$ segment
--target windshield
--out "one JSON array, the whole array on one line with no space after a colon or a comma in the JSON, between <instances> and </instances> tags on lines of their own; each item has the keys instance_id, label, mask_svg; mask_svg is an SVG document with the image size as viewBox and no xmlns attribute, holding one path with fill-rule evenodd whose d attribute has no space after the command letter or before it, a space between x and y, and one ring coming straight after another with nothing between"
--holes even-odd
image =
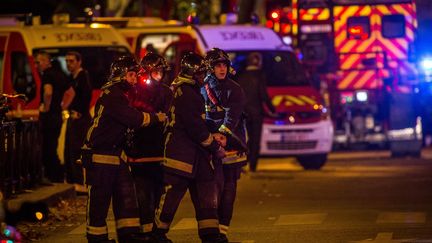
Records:
<instances>
[{"instance_id":1,"label":"windshield","mask_svg":"<svg viewBox=\"0 0 432 243\"><path fill-rule=\"evenodd\" d=\"M93 89L97 89L107 82L108 78L110 74L110 67L113 60L117 57L121 55L131 55L125 47L115 46L110 46L108 47L85 47L63 48L54 48L38 49L34 50L33 55L40 51L45 51L51 54L52 60L53 65L60 67L68 76L69 73L66 67L65 56L68 51L75 51L79 52L82 56L82 67L88 71L91 81Z\"/></svg>"},{"instance_id":2,"label":"windshield","mask_svg":"<svg viewBox=\"0 0 432 243\"><path fill-rule=\"evenodd\" d=\"M259 51L262 57L262 67L265 73L267 81L267 86L271 87L292 86L301 86L310 85L305 73L301 65L294 54L288 51ZM234 68L238 74L244 71L246 67L247 61L247 57L252 52L246 51L241 52L228 52L232 62Z\"/></svg>"}]
</instances>

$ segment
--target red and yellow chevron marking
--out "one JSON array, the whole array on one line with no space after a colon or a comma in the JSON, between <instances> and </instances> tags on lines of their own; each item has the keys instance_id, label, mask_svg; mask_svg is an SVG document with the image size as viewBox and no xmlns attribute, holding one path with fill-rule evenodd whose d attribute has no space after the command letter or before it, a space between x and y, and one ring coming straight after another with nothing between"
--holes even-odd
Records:
<instances>
[{"instance_id":1,"label":"red and yellow chevron marking","mask_svg":"<svg viewBox=\"0 0 432 243\"><path fill-rule=\"evenodd\" d=\"M296 95L276 95L272 98L272 102L274 106L284 105L285 106L299 106L316 105L318 104L315 97L314 96Z\"/></svg>"},{"instance_id":2,"label":"red and yellow chevron marking","mask_svg":"<svg viewBox=\"0 0 432 243\"><path fill-rule=\"evenodd\" d=\"M415 4L389 4L387 5L376 5L372 6L366 5L338 6L334 7L334 13L335 49L339 57L339 63L341 71L339 74L341 78L338 84L338 89L354 89L363 88L367 89L376 88L382 84L380 75L376 75L376 70L365 70L347 71L351 69L366 69L362 62L366 58L376 58L376 67L380 69L384 68L384 52L388 61L396 64L394 68L401 75L413 73L415 69L407 62L409 45L414 39L414 31L416 27ZM390 14L401 14L405 16L406 22L406 36L403 38L388 39L383 37L381 33L381 17ZM364 40L348 39L347 34L347 24L348 18L354 16L370 16L370 38Z\"/></svg>"},{"instance_id":3,"label":"red and yellow chevron marking","mask_svg":"<svg viewBox=\"0 0 432 243\"><path fill-rule=\"evenodd\" d=\"M301 9L299 15L300 18L299 19L303 21L312 21L317 20L319 21L324 20L328 20L330 16L330 10L327 8L312 8L308 9Z\"/></svg>"},{"instance_id":4,"label":"red and yellow chevron marking","mask_svg":"<svg viewBox=\"0 0 432 243\"><path fill-rule=\"evenodd\" d=\"M338 74L341 78L338 83L338 89L344 90L345 89L362 89L366 87L370 89L379 88L382 84L382 79L379 74L376 70L355 70L351 71L339 71Z\"/></svg>"}]
</instances>

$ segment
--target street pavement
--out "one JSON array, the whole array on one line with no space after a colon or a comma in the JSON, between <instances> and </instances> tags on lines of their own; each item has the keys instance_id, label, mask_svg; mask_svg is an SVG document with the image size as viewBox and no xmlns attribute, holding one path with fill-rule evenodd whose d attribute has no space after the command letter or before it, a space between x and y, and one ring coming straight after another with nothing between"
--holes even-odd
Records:
<instances>
[{"instance_id":1,"label":"street pavement","mask_svg":"<svg viewBox=\"0 0 432 243\"><path fill-rule=\"evenodd\" d=\"M229 233L230 242L252 243L257 242L289 242L298 243L309 242L313 243L336 242L375 242L382 243L405 242L432 242L432 150L423 150L422 159L409 158L391 159L389 151L347 152L332 153L327 164L319 171L305 171L292 158L262 158L259 163L258 172L243 174L240 181L235 213ZM168 235L175 243L200 242L197 236L197 227L191 202L188 194L182 202ZM77 223L55 230L39 242L65 242L78 243L85 242L85 217L83 212L77 212ZM113 216L109 214L108 221L110 236L115 238L115 228ZM76 200L86 200L82 196Z\"/></svg>"}]
</instances>

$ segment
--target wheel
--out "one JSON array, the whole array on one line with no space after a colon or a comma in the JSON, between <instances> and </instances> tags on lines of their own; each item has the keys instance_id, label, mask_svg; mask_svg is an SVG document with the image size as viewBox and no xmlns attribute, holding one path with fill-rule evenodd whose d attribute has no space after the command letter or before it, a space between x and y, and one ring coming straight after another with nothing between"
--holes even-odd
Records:
<instances>
[{"instance_id":1,"label":"wheel","mask_svg":"<svg viewBox=\"0 0 432 243\"><path fill-rule=\"evenodd\" d=\"M327 159L327 154L316 154L312 155L305 155L297 156L297 159L301 166L306 170L318 170L326 163Z\"/></svg>"}]
</instances>

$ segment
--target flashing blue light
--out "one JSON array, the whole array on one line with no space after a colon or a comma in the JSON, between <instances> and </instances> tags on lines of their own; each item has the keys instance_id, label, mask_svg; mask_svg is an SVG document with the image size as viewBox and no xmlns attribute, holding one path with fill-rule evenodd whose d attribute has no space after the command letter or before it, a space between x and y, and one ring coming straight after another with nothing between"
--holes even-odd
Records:
<instances>
[{"instance_id":1,"label":"flashing blue light","mask_svg":"<svg viewBox=\"0 0 432 243\"><path fill-rule=\"evenodd\" d=\"M356 100L360 102L366 102L368 99L368 95L366 91L360 91L356 92Z\"/></svg>"},{"instance_id":2,"label":"flashing blue light","mask_svg":"<svg viewBox=\"0 0 432 243\"><path fill-rule=\"evenodd\" d=\"M275 123L273 124L278 125L285 125L286 123L282 120L277 120L273 122Z\"/></svg>"},{"instance_id":3,"label":"flashing blue light","mask_svg":"<svg viewBox=\"0 0 432 243\"><path fill-rule=\"evenodd\" d=\"M423 59L420 64L422 69L424 70L431 71L432 69L432 57L427 57Z\"/></svg>"}]
</instances>

